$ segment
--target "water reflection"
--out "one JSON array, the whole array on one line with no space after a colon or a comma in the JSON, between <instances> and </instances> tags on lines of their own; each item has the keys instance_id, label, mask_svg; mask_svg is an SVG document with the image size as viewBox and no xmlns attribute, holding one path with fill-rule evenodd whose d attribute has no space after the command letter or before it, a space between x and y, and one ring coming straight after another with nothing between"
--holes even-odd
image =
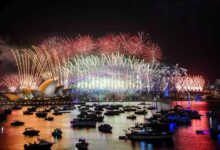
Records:
<instances>
[{"instance_id":1,"label":"water reflection","mask_svg":"<svg viewBox=\"0 0 220 150\"><path fill-rule=\"evenodd\" d=\"M105 134L98 131L98 129L72 129L70 126L70 121L78 115L78 110L71 111L71 113L64 114L60 116L55 116L53 121L45 121L44 119L38 118L34 115L23 115L23 110L27 109L25 107L21 110L13 110L12 114L8 116L7 121L0 124L0 143L1 147L0 149L4 150L6 149L19 150L23 149L23 144L36 141L38 137L27 137L22 134L26 127L32 127L40 131L40 137L56 143L52 147L53 150L63 150L61 149L69 150L75 149L75 142L77 142L79 137L85 137L89 143L89 150L101 150L106 149L113 150L111 149L119 150L159 150L163 149L188 150L186 149L195 150L202 150L200 149L209 150L219 148L218 143L220 144L220 137L216 140L210 138L209 134L201 135L196 135L196 130L208 130L209 126L213 124L213 120L209 120L206 116L206 111L210 109L208 104L205 102L194 102L190 104L192 109L197 109L203 115L200 120L193 120L191 126L183 127L178 127L174 124L170 124L170 129L177 131L173 138L173 143L172 141L166 142L158 142L160 143L142 141L138 142L132 142L129 140L120 140L117 138L121 135L124 135L124 129L128 130L128 127L132 126L137 122L142 122L145 116L138 116L136 121L129 120L125 117L133 112L128 112L115 117L105 116L104 122L113 125L112 134ZM61 139L57 139L52 137L51 132L56 128L60 128L63 133ZM25 125L20 127L14 127L10 126L10 122L17 119L26 123ZM187 107L188 102L180 102L177 104L182 105ZM149 111L146 117L150 117L155 111ZM169 108L169 104L164 104L159 107ZM132 105L132 103L127 103L127 105ZM49 113L48 116L54 116ZM98 122L97 126L100 124Z\"/></svg>"}]
</instances>

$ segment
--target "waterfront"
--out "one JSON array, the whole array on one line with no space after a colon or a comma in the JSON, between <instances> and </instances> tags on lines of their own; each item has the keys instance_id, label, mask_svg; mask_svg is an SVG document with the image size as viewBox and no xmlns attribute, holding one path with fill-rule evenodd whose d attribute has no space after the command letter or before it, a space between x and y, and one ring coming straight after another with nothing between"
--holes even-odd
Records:
<instances>
[{"instance_id":1,"label":"waterfront","mask_svg":"<svg viewBox=\"0 0 220 150\"><path fill-rule=\"evenodd\" d=\"M12 114L8 116L7 121L1 123L0 138L0 144L2 150L23 149L23 144L36 141L38 137L46 139L55 143L52 147L53 150L57 150L64 149L66 150L75 149L75 143L79 137L85 137L89 143L89 149L92 150L114 149L117 150L123 149L128 150L153 150L166 149L170 150L174 149L181 150L207 150L218 149L218 139L211 139L209 134L201 135L197 135L195 131L199 129L200 130L208 130L210 120L206 116L206 111L213 108L209 108L208 102L193 102L191 105L193 110L194 109L198 110L200 114L202 114L201 120L192 120L191 126L185 127L179 127L176 132L173 138L173 142L154 143L142 142L132 142L129 140L120 140L117 138L121 135L124 135L124 129L128 130L128 127L132 126L138 121L142 123L144 116L138 116L137 120L133 121L126 118L127 114L131 114L134 112L130 112L123 113L118 116L105 116L104 122L109 124L113 126L112 134L104 134L99 132L97 128L93 129L74 129L70 127L70 121L77 116L79 110L74 110L69 113L64 114L60 116L55 116L54 121L50 122L44 120L44 119L36 117L35 114L28 116L23 115L23 110L26 110L24 106L22 110L13 110ZM25 137L22 133L26 127L32 127L40 131L40 136L36 137ZM50 133L56 128L60 128L63 132L62 138L58 140L53 138ZM17 119L25 122L25 125L20 127L14 127L10 126L10 122ZM167 104L162 104L163 109L171 107ZM182 102L184 101L178 103L181 105L187 106L188 102ZM151 116L153 112L148 110L147 118ZM132 105L135 103L129 102L131 103L124 102L123 105ZM100 124L99 122L97 126Z\"/></svg>"}]
</instances>

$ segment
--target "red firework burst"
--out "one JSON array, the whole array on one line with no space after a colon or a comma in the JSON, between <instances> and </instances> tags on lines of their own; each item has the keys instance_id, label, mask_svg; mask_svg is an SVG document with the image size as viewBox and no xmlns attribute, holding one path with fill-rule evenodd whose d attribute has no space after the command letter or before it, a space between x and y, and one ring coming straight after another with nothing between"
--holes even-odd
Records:
<instances>
[{"instance_id":1,"label":"red firework burst","mask_svg":"<svg viewBox=\"0 0 220 150\"><path fill-rule=\"evenodd\" d=\"M71 45L74 50L78 55L78 53L81 54L88 54L92 52L95 48L96 46L91 36L87 35L83 36L79 36L75 39L72 40Z\"/></svg>"},{"instance_id":2,"label":"red firework burst","mask_svg":"<svg viewBox=\"0 0 220 150\"><path fill-rule=\"evenodd\" d=\"M48 52L52 56L56 58L58 57L63 58L65 58L67 54L66 50L66 46L68 43L66 39L59 37L53 36L55 37L51 37L45 40L39 45L37 46L39 46L39 50L43 51L44 53L45 51Z\"/></svg>"},{"instance_id":3,"label":"red firework burst","mask_svg":"<svg viewBox=\"0 0 220 150\"><path fill-rule=\"evenodd\" d=\"M150 41L148 41L146 45L143 49L143 51L142 51L140 56L145 59L151 62L153 62L158 61L162 59L162 53L160 47L156 44Z\"/></svg>"},{"instance_id":4,"label":"red firework burst","mask_svg":"<svg viewBox=\"0 0 220 150\"><path fill-rule=\"evenodd\" d=\"M104 54L108 54L113 53L120 50L121 43L120 42L120 37L114 34L108 34L102 37L97 39L96 44L100 53Z\"/></svg>"},{"instance_id":5,"label":"red firework burst","mask_svg":"<svg viewBox=\"0 0 220 150\"><path fill-rule=\"evenodd\" d=\"M124 54L131 55L139 56L142 52L145 46L144 44L145 42L144 34L142 33L138 33L137 35L121 34L122 44L122 51Z\"/></svg>"}]
</instances>

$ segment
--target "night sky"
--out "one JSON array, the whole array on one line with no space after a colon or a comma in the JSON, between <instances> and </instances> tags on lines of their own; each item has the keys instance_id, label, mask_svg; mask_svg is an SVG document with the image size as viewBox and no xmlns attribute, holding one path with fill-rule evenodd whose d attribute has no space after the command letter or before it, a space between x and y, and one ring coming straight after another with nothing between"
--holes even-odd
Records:
<instances>
[{"instance_id":1,"label":"night sky","mask_svg":"<svg viewBox=\"0 0 220 150\"><path fill-rule=\"evenodd\" d=\"M163 61L169 63L174 64L178 63L179 65L188 69L190 74L200 74L210 81L214 81L215 78L220 78L220 56L219 52L220 46L219 37L220 29L220 24L216 22L220 21L220 2L217 0L124 0L119 2L119 0L104 0L100 1L90 0L87 1L83 0L69 2L52 0L47 2L39 0L19 1L8 0L7 2L0 2L0 36L13 45L24 46L33 45L50 36L58 35L72 37L78 34L89 34L95 36L99 36L111 32L119 33L124 32L136 33L140 31L144 31L149 34L151 38L154 42L158 43L163 51Z\"/></svg>"}]
</instances>

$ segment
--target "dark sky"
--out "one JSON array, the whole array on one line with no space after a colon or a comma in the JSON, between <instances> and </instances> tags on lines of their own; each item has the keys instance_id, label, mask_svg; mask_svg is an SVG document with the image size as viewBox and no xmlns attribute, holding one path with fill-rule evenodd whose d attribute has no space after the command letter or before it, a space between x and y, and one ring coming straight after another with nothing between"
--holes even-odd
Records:
<instances>
[{"instance_id":1,"label":"dark sky","mask_svg":"<svg viewBox=\"0 0 220 150\"><path fill-rule=\"evenodd\" d=\"M33 44L49 36L56 35L68 36L71 37L77 34L90 34L96 36L102 35L109 32L129 32L134 33L140 31L145 31L150 34L151 39L155 42L159 44L163 51L164 61L175 64L178 63L182 66L188 69L190 74L201 74L211 81L216 78L220 78L220 56L219 52L220 44L219 40L220 26L219 22L220 18L220 2L217 0L120 0L104 0L100 1L90 0L74 0L70 2L59 0L48 1L34 0L24 1L18 0L13 1L8 0L7 2L0 2L0 36L7 38L11 44L24 45L28 45Z\"/></svg>"}]
</instances>

